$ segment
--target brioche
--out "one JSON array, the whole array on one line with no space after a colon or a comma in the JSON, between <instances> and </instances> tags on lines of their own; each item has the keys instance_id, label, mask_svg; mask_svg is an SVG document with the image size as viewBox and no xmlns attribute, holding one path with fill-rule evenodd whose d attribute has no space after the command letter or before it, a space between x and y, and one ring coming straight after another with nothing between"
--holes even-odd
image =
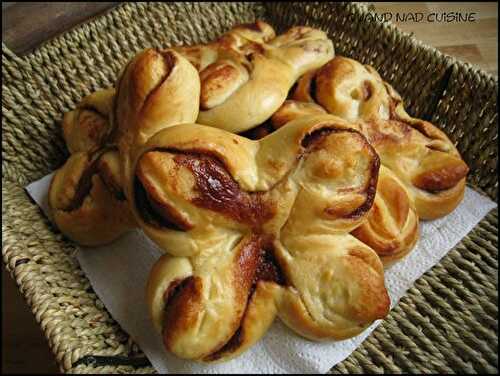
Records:
<instances>
[{"instance_id":1,"label":"brioche","mask_svg":"<svg viewBox=\"0 0 500 376\"><path fill-rule=\"evenodd\" d=\"M131 228L139 227L164 253L152 268L146 288L146 303L155 328L161 333L166 350L181 358L204 362L222 362L238 356L261 339L277 316L297 334L314 341L341 340L353 337L389 313L390 301L384 282L384 267L409 253L418 236L419 203L406 178L388 162L381 167L379 161L399 149L384 147L373 133L389 121L409 123L426 137L437 134L442 143L430 142L434 150L448 146L434 130L389 105L387 114L398 113L398 118L352 116L347 110L334 117L312 89L320 90L310 82L323 72L321 66L333 57L333 45L322 31L298 26L277 37L271 26L259 21L252 25L240 25L211 44L162 50L147 49L137 54L121 71L114 90L98 92L84 99L76 110L64 116L63 133L72 157L54 175L49 192L50 210L62 232L82 245L95 245L109 243ZM448 185L439 179L448 164L426 158L411 180L418 189L438 189ZM309 94L300 101L285 101L288 92L300 75L304 77L293 92ZM355 96L368 99L376 90L364 87ZM253 130L256 140L233 134ZM323 98L329 98L329 81L324 79ZM373 113L368 104L363 111ZM255 126L267 122L255 132ZM424 139L414 136L417 144ZM391 90L389 98L398 97Z\"/></svg>"},{"instance_id":2,"label":"brioche","mask_svg":"<svg viewBox=\"0 0 500 376\"><path fill-rule=\"evenodd\" d=\"M299 81L291 97L292 101L315 102L327 111L348 121L360 123L361 131L378 152L382 164L391 169L406 187L420 219L435 219L450 213L462 201L468 167L453 144L443 132L429 122L411 117L406 113L401 97L389 84L383 81L375 69L348 58L338 56L316 71L305 75Z\"/></svg>"},{"instance_id":3,"label":"brioche","mask_svg":"<svg viewBox=\"0 0 500 376\"><path fill-rule=\"evenodd\" d=\"M276 37L275 33L271 26L261 21L254 23L235 27L216 41L205 45L182 47L173 47L174 50L184 55L200 71L201 89L200 112L196 122L224 129L234 133L238 133L251 129L268 119L280 106L285 100L289 90L299 77L310 69L318 68L334 57L333 44L322 31L305 26L293 27L284 34Z\"/></svg>"},{"instance_id":4,"label":"brioche","mask_svg":"<svg viewBox=\"0 0 500 376\"><path fill-rule=\"evenodd\" d=\"M122 190L120 159L116 146L115 132L110 119L115 92L115 89L105 89L94 93L84 98L78 105L76 109L65 114L62 123L63 136L71 156L61 168L56 171L49 187L49 207L52 218L60 231L73 241L86 246L95 246L110 243L136 226Z\"/></svg>"},{"instance_id":5,"label":"brioche","mask_svg":"<svg viewBox=\"0 0 500 376\"><path fill-rule=\"evenodd\" d=\"M408 254L417 242L419 217L425 220L439 218L449 213L462 201L468 168L455 147L445 134L429 122L413 118L406 113L401 97L390 85L383 81L375 69L348 58L337 56L321 68L309 71L300 78L291 93L290 97L270 119L273 129L279 129L289 121L302 116L325 112L338 116L352 123L354 128L364 134L380 156L382 165L374 204L365 223L353 231L353 235L375 250L386 267Z\"/></svg>"},{"instance_id":6,"label":"brioche","mask_svg":"<svg viewBox=\"0 0 500 376\"><path fill-rule=\"evenodd\" d=\"M418 240L419 230L419 222L414 205L405 186L390 169L382 165L380 171L374 203L368 215L367 220L352 232L353 235L375 250L386 267L405 256L412 250ZM275 130L284 126L290 121L303 116L309 116L319 113L326 113L324 108L312 102L300 102L293 100L287 100L282 106L272 117L270 121ZM353 122L352 127L360 132L363 128L359 124Z\"/></svg>"},{"instance_id":7,"label":"brioche","mask_svg":"<svg viewBox=\"0 0 500 376\"><path fill-rule=\"evenodd\" d=\"M152 269L147 289L148 305L155 325L162 333L166 348L179 357L205 362L222 361L235 357L261 338L277 314L291 329L304 337L315 340L345 339L358 334L374 321L387 315L390 303L384 284L383 267L377 253L348 233L364 222L374 199L379 167L378 156L363 136L344 121L330 115L302 117L257 142L211 127L194 124L177 125L160 131L149 140L141 151L136 163L132 205L144 232L166 252Z\"/></svg>"}]
</instances>

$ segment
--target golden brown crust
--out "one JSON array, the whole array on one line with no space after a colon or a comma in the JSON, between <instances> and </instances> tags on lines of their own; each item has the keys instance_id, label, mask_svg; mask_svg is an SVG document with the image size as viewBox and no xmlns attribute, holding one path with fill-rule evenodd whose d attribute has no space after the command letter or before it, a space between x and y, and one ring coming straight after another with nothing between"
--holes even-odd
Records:
<instances>
[{"instance_id":1,"label":"golden brown crust","mask_svg":"<svg viewBox=\"0 0 500 376\"><path fill-rule=\"evenodd\" d=\"M271 123L274 129L278 129L290 121L301 116L308 115L322 114L326 114L326 111L320 106L314 103L303 102L299 102L292 100L286 100L276 113L274 113L271 118Z\"/></svg>"},{"instance_id":2,"label":"golden brown crust","mask_svg":"<svg viewBox=\"0 0 500 376\"><path fill-rule=\"evenodd\" d=\"M117 90L114 103L113 120L116 124L118 135L118 144L122 162L122 179L126 196L130 200L134 183L131 179L131 166L135 161L136 153L149 138L160 130L173 125L193 122L198 115L199 105L200 82L198 74L194 67L183 57L173 50L160 51L152 49L146 49L135 56L124 69L117 82Z\"/></svg>"},{"instance_id":3,"label":"golden brown crust","mask_svg":"<svg viewBox=\"0 0 500 376\"><path fill-rule=\"evenodd\" d=\"M72 155L63 167L56 172L49 188L49 205L54 222L63 233L77 243L88 246L95 246L110 243L134 227L135 223L122 193L119 189L119 183L114 180L119 174L107 161L114 158L115 151L109 151L93 160L85 153L79 152Z\"/></svg>"},{"instance_id":4,"label":"golden brown crust","mask_svg":"<svg viewBox=\"0 0 500 376\"><path fill-rule=\"evenodd\" d=\"M313 96L315 93L315 77L317 73L317 70L311 70L302 75L297 82L293 90L291 99L294 101L309 103L315 103L316 101Z\"/></svg>"},{"instance_id":5,"label":"golden brown crust","mask_svg":"<svg viewBox=\"0 0 500 376\"><path fill-rule=\"evenodd\" d=\"M206 357L203 361L215 363L220 362L227 361L238 356L247 350L261 338L267 331L276 317L277 307L276 309L274 289L275 284L259 280L256 284L256 288L249 299L247 307L239 328L227 343L222 348Z\"/></svg>"},{"instance_id":6,"label":"golden brown crust","mask_svg":"<svg viewBox=\"0 0 500 376\"><path fill-rule=\"evenodd\" d=\"M176 286L175 290L179 290L166 297L163 332L163 338L166 348L171 351L176 351L176 344L189 328L196 325L199 313L202 307L202 282L200 278L191 276L182 281Z\"/></svg>"},{"instance_id":7,"label":"golden brown crust","mask_svg":"<svg viewBox=\"0 0 500 376\"><path fill-rule=\"evenodd\" d=\"M347 339L360 333L374 320L384 318L389 311L390 301L384 285L382 264L374 251L354 238L338 234L316 235L311 235L288 237L283 243L283 247L278 247L278 256L293 287L281 290L277 298L278 314L285 324L306 338L316 340Z\"/></svg>"},{"instance_id":8,"label":"golden brown crust","mask_svg":"<svg viewBox=\"0 0 500 376\"><path fill-rule=\"evenodd\" d=\"M64 139L68 149L71 154L79 152L94 152L101 148L104 144L112 142L109 138L112 132L112 127L109 120L109 115L111 111L111 105L115 92L113 88L96 92L84 98L75 110L69 112L64 115L62 125Z\"/></svg>"},{"instance_id":9,"label":"golden brown crust","mask_svg":"<svg viewBox=\"0 0 500 376\"><path fill-rule=\"evenodd\" d=\"M220 39L214 55L214 45L196 49L183 49L187 58L172 50L145 50L135 56L120 74L111 110L112 139L117 141L119 155L95 157L90 154L75 154L53 179L51 206L55 214L76 213L94 202L98 202L96 213L109 222L115 236L118 223L109 218L121 210L120 203L130 210L138 226L167 253L159 259L151 271L146 294L151 317L155 326L162 334L166 348L179 357L201 361L223 361L240 354L263 336L277 314L295 331L312 339L343 339L357 334L375 320L387 315L390 304L384 281L382 264L374 251L348 233L365 222L375 198L380 158L357 126L334 116L323 114L301 117L258 141L253 141L218 128L239 130L263 122L283 101L294 80L305 71L316 68L333 55L332 45L323 32L305 27L297 27L276 38L273 30L262 22L235 29ZM204 115L214 110L212 127L195 124L201 101ZM247 117L241 117L241 108L250 110ZM121 191L128 200L118 197ZM224 114L220 125L216 120ZM197 66L200 76L189 60Z\"/></svg>"},{"instance_id":10,"label":"golden brown crust","mask_svg":"<svg viewBox=\"0 0 500 376\"><path fill-rule=\"evenodd\" d=\"M385 266L387 266L407 255L414 248L419 236L419 223L413 203L410 198L405 187L390 170L382 166L380 172L375 200L367 219L363 224L352 232L354 236L372 248L378 254Z\"/></svg>"},{"instance_id":11,"label":"golden brown crust","mask_svg":"<svg viewBox=\"0 0 500 376\"><path fill-rule=\"evenodd\" d=\"M279 107L285 100L289 90L299 76L311 69L318 68L333 57L333 44L322 31L302 26L292 28L276 38L271 26L261 21L255 23L235 27L216 41L205 45L173 48L185 56L200 71L201 87L201 110L197 119L199 123L224 129L236 133L244 132L266 121Z\"/></svg>"},{"instance_id":12,"label":"golden brown crust","mask_svg":"<svg viewBox=\"0 0 500 376\"><path fill-rule=\"evenodd\" d=\"M201 90L200 106L202 110L207 110L222 103L237 90L242 85L248 81L249 77L247 70L240 65L234 64L229 60L224 61L218 61L211 64L202 71L200 72Z\"/></svg>"},{"instance_id":13,"label":"golden brown crust","mask_svg":"<svg viewBox=\"0 0 500 376\"><path fill-rule=\"evenodd\" d=\"M405 186L420 218L425 219L433 219L446 215L458 205L463 196L464 180L468 172L467 166L452 143L444 133L428 122L410 117L404 109L401 97L391 86L384 82L376 71L371 66L365 66L354 60L338 56L314 73L304 74L291 97L302 101L316 101L330 113L360 124L361 130L380 155L382 163L394 172Z\"/></svg>"}]
</instances>

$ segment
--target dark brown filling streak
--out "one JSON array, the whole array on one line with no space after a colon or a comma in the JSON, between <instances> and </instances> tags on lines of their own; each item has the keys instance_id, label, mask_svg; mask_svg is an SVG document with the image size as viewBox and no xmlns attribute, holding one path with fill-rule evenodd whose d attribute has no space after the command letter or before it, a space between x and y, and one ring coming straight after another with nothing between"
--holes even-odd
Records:
<instances>
[{"instance_id":1,"label":"dark brown filling streak","mask_svg":"<svg viewBox=\"0 0 500 376\"><path fill-rule=\"evenodd\" d=\"M418 123L415 124L409 123L403 119L402 119L396 114L395 109L400 102L401 104L401 100L398 100L391 97L390 108L390 119L402 123L406 126L410 128L415 130L431 140L435 140L446 141L439 138L437 138L429 134L426 130L424 126ZM438 194L441 192L454 188L452 187L449 188L437 189L428 189L418 188L423 190L432 194ZM428 149L448 154L448 152L441 150L435 146L429 145L425 145ZM387 88L386 89L388 95L390 95Z\"/></svg>"},{"instance_id":2,"label":"dark brown filling streak","mask_svg":"<svg viewBox=\"0 0 500 376\"><path fill-rule=\"evenodd\" d=\"M227 217L249 225L258 233L261 225L273 217L275 208L265 201L264 192L247 192L240 189L239 185L227 171L223 161L206 151L184 151L166 148L159 148L151 150L176 154L174 161L190 170L195 178L195 188L199 195L192 200L193 205L220 213ZM162 227L185 232L189 229L171 209L167 217L156 208L165 206L154 200L147 192L136 175L135 182L135 200L139 212L145 222L158 227ZM358 218L371 208L375 197L380 162L378 156L371 145L367 143L374 155L370 169L371 177L366 190L366 201L347 216L354 219ZM356 133L365 138L360 132L353 129L344 129L340 130L326 126L307 134L300 143L304 150L297 155L297 161L309 153L317 149L326 137L333 132L347 132Z\"/></svg>"},{"instance_id":3,"label":"dark brown filling streak","mask_svg":"<svg viewBox=\"0 0 500 376\"><path fill-rule=\"evenodd\" d=\"M121 187L116 184L112 181L108 179L106 175L100 173L102 172L98 171L99 177L102 179L109 191L114 197L117 201L121 201L122 202L126 200L126 198L124 192Z\"/></svg>"},{"instance_id":4,"label":"dark brown filling streak","mask_svg":"<svg viewBox=\"0 0 500 376\"><path fill-rule=\"evenodd\" d=\"M69 205L62 210L69 212L73 211L81 207L85 198L90 192L92 185L92 176L97 173L97 164L98 158L90 164L90 165L83 173L79 180L76 188L75 193Z\"/></svg>"},{"instance_id":5,"label":"dark brown filling streak","mask_svg":"<svg viewBox=\"0 0 500 376\"><path fill-rule=\"evenodd\" d=\"M377 153L370 164L370 178L366 188L366 199L364 203L360 206L350 213L346 215L346 218L354 219L358 219L370 210L374 202L378 180L380 164L380 160Z\"/></svg>"},{"instance_id":6,"label":"dark brown filling streak","mask_svg":"<svg viewBox=\"0 0 500 376\"><path fill-rule=\"evenodd\" d=\"M316 83L317 74L314 74L311 80L310 81L309 88L309 92L311 97L314 101L315 103L319 104L316 93L317 87L317 81Z\"/></svg>"},{"instance_id":7,"label":"dark brown filling streak","mask_svg":"<svg viewBox=\"0 0 500 376\"><path fill-rule=\"evenodd\" d=\"M190 276L183 279L176 279L170 283L170 284L165 292L163 296L163 299L165 303L165 307L167 307L169 302L170 302L178 297L179 293L186 287L194 277Z\"/></svg>"},{"instance_id":8,"label":"dark brown filling streak","mask_svg":"<svg viewBox=\"0 0 500 376\"><path fill-rule=\"evenodd\" d=\"M293 95L296 90L296 89L298 85L299 80L298 80L294 82L294 83L288 92L286 100L292 100Z\"/></svg>"},{"instance_id":9,"label":"dark brown filling streak","mask_svg":"<svg viewBox=\"0 0 500 376\"><path fill-rule=\"evenodd\" d=\"M98 115L106 120L108 124L106 131L106 134L103 136L102 141L101 147L105 147L104 148L108 147L112 144L111 140L113 140L113 137L115 133L115 128L107 114L104 114L98 111L96 108L89 105L85 105L81 107L80 106L80 110L88 111ZM114 105L114 97L113 99L113 107Z\"/></svg>"},{"instance_id":10,"label":"dark brown filling streak","mask_svg":"<svg viewBox=\"0 0 500 376\"><path fill-rule=\"evenodd\" d=\"M161 204L155 201L147 192L140 180L136 175L134 182L134 192L135 202L138 212L146 223L158 228L165 228L177 231L186 231L190 228L186 228L181 221L176 221L173 215L166 217L164 212L162 213L159 209Z\"/></svg>"},{"instance_id":11,"label":"dark brown filling streak","mask_svg":"<svg viewBox=\"0 0 500 376\"><path fill-rule=\"evenodd\" d=\"M321 146L326 137L333 132L349 132L358 134L365 140L373 156L370 166L370 178L365 188L366 198L363 204L343 217L347 219L357 219L369 211L373 204L376 192L380 165L380 159L374 148L370 144L362 133L354 129L345 129L339 130L331 128L323 128L313 132L305 137L302 141L302 146L309 152Z\"/></svg>"},{"instance_id":12,"label":"dark brown filling streak","mask_svg":"<svg viewBox=\"0 0 500 376\"><path fill-rule=\"evenodd\" d=\"M90 165L83 173L79 180L73 197L69 205L62 209L63 211L70 212L78 209L82 206L85 199L90 193L92 186L92 177L96 174L102 179L110 193L114 196L114 198L120 201L125 201L125 196L123 191L118 189L114 184L109 182L100 172L98 168L98 163L100 158L107 150L106 148L95 153L92 158L94 158Z\"/></svg>"},{"instance_id":13,"label":"dark brown filling streak","mask_svg":"<svg viewBox=\"0 0 500 376\"><path fill-rule=\"evenodd\" d=\"M239 185L227 171L223 163L216 156L210 155L205 151L181 151L173 149L166 149L158 148L150 151L160 151L175 154L174 160L176 164L188 168L192 173L195 179L195 189L199 195L190 201L196 206L214 211L242 223L249 224L257 233L263 223L271 219L275 215L274 208L264 198L265 192L247 192L240 189ZM155 225L184 231L187 229L181 223L170 215L162 221L158 212L154 207L161 204L155 202L147 192L136 175L135 184L135 195L138 208L145 221Z\"/></svg>"},{"instance_id":14,"label":"dark brown filling streak","mask_svg":"<svg viewBox=\"0 0 500 376\"><path fill-rule=\"evenodd\" d=\"M165 63L167 68L167 71L160 81L146 96L142 104L141 109L151 96L155 94L156 92L164 83L171 75L177 61L175 55L169 51L162 51L158 49L153 49L156 53L163 57ZM118 122L118 102L122 89L123 79L127 74L134 59L131 59L127 64L124 70L122 75L120 76L116 85L116 93L113 99L112 106L112 110L114 117L114 121L116 125ZM119 128L119 126L114 126L112 130L109 135L108 139L115 139ZM136 65L132 67L136 70ZM133 71L129 74L132 75Z\"/></svg>"},{"instance_id":15,"label":"dark brown filling streak","mask_svg":"<svg viewBox=\"0 0 500 376\"><path fill-rule=\"evenodd\" d=\"M368 81L364 81L363 84L362 88L363 96L363 100L368 100L371 98L372 94L372 87L370 82Z\"/></svg>"},{"instance_id":16,"label":"dark brown filling streak","mask_svg":"<svg viewBox=\"0 0 500 376\"><path fill-rule=\"evenodd\" d=\"M440 138L436 138L431 135L426 131L424 127L418 124L413 124L408 122L404 119L400 118L396 112L396 108L402 101L391 96L387 88L385 88L388 96L390 97L390 102L389 106L390 112L390 119L404 124L410 128L417 131L426 137L432 140L441 140Z\"/></svg>"},{"instance_id":17,"label":"dark brown filling streak","mask_svg":"<svg viewBox=\"0 0 500 376\"><path fill-rule=\"evenodd\" d=\"M213 361L218 359L240 347L245 337L244 330L242 326L250 303L256 289L258 281L266 281L275 283L284 286L286 285L286 279L274 255L274 249L270 238L255 236L246 244L241 249L238 260L238 268L235 283L240 283L249 287L240 286L247 291L245 310L240 320L240 324L230 339L211 354L202 359L208 361ZM176 314L170 309L183 299L182 295L185 288L189 289L190 285L194 283L194 275L183 279L179 279L172 281L164 294L164 323ZM239 277L242 281L237 281Z\"/></svg>"},{"instance_id":18,"label":"dark brown filling streak","mask_svg":"<svg viewBox=\"0 0 500 376\"><path fill-rule=\"evenodd\" d=\"M251 282L246 299L246 306L238 327L230 339L217 350L203 359L206 361L214 361L221 358L226 354L230 353L238 349L242 344L245 338L245 332L242 325L246 317L248 311L248 307L253 297L259 281L273 282L279 285L283 286L287 285L286 279L274 255L274 249L270 238L261 237L254 243L255 247L251 247L250 252L246 252L246 255L240 255L239 265L247 262L246 258L257 258L254 262L251 261L247 263L257 265L252 270L241 273L244 274L250 272L250 278Z\"/></svg>"},{"instance_id":19,"label":"dark brown filling streak","mask_svg":"<svg viewBox=\"0 0 500 376\"><path fill-rule=\"evenodd\" d=\"M274 131L274 129L272 125L270 119L272 118L268 118L266 121L255 127L246 131L239 133L239 136L247 138L253 140L258 140L263 138Z\"/></svg>"}]
</instances>

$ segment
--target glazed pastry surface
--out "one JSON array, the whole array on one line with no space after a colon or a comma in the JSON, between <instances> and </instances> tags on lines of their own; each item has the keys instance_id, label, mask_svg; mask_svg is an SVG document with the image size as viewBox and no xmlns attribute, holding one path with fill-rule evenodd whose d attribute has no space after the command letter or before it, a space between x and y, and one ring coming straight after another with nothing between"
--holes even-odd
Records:
<instances>
[{"instance_id":1,"label":"glazed pastry surface","mask_svg":"<svg viewBox=\"0 0 500 376\"><path fill-rule=\"evenodd\" d=\"M278 109L285 100L289 90L299 77L309 70L318 68L334 57L333 45L325 33L319 30L303 26L294 27L278 37L270 25L260 20L252 24L241 25L234 28L212 43L186 47L174 47L173 49L187 57L200 73L201 89L200 110L197 121L198 123L224 129L234 133L238 133L248 130L265 121Z\"/></svg>"},{"instance_id":2,"label":"glazed pastry surface","mask_svg":"<svg viewBox=\"0 0 500 376\"><path fill-rule=\"evenodd\" d=\"M278 37L270 26L260 21L235 28L211 44L162 50L147 49L137 54L121 71L115 89L97 92L83 99L76 110L65 115L62 128L71 157L55 175L50 188L49 203L57 226L70 238L83 245L107 244L137 226L165 252L151 270L146 295L150 314L167 350L179 357L202 362L223 362L242 354L264 335L277 316L299 335L314 341L348 339L387 315L391 304L384 283L384 268L408 254L417 242L419 218L433 219L451 212L462 198L468 168L449 139L431 123L408 116L399 95L372 68L343 57L333 57L333 45L323 32L307 27L295 27ZM233 134L250 130L255 132L255 140ZM286 95L300 76L287 101Z\"/></svg>"},{"instance_id":3,"label":"glazed pastry surface","mask_svg":"<svg viewBox=\"0 0 500 376\"><path fill-rule=\"evenodd\" d=\"M445 134L432 124L423 120L410 117L405 110L401 97L389 84L383 81L375 69L348 58L337 56L318 70L308 73L299 80L296 90L292 94L292 99L305 102L315 102L327 111L348 121L359 123L360 129L380 155L381 163L393 171L405 185L415 206L418 216L422 219L435 219L450 213L462 201L468 168L455 147Z\"/></svg>"},{"instance_id":4,"label":"glazed pastry surface","mask_svg":"<svg viewBox=\"0 0 500 376\"><path fill-rule=\"evenodd\" d=\"M468 168L455 147L445 134L429 122L410 117L405 111L401 98L390 85L383 81L372 67L363 65L353 59L337 56L320 69L309 71L300 78L290 97L270 119L273 128L278 129L291 120L303 116L319 113L331 113L353 123L353 127L362 133L379 154L382 165L375 202L366 222L352 233L376 251L387 266L408 254L417 243L419 219L435 219L450 213L462 201Z\"/></svg>"},{"instance_id":5,"label":"glazed pastry surface","mask_svg":"<svg viewBox=\"0 0 500 376\"><path fill-rule=\"evenodd\" d=\"M87 246L95 246L110 243L136 226L126 201L122 187L120 159L116 146L115 132L110 119L110 115L115 93L115 89L106 89L94 93L84 98L78 105L76 109L65 114L63 118L62 127L64 140L71 155L64 165L56 172L49 188L49 207L53 219L60 231L77 243Z\"/></svg>"},{"instance_id":6,"label":"glazed pastry surface","mask_svg":"<svg viewBox=\"0 0 500 376\"><path fill-rule=\"evenodd\" d=\"M148 285L147 297L152 318L157 328L162 331L165 347L179 357L201 361L223 361L240 354L263 336L277 314L288 326L302 336L315 340L345 339L360 333L375 320L386 316L390 303L384 283L382 264L376 252L348 233L364 222L374 200L379 168L378 156L363 136L344 121L331 115L304 116L257 142L214 128L194 124L173 126L154 135L141 151L135 166L133 211L140 214L140 226L166 253L153 268Z\"/></svg>"}]
</instances>

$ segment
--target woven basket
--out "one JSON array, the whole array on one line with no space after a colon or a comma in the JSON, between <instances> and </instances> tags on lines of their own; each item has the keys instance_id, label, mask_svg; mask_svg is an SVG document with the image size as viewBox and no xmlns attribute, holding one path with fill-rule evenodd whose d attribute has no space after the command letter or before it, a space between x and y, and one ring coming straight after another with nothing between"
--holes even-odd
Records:
<instances>
[{"instance_id":1,"label":"woven basket","mask_svg":"<svg viewBox=\"0 0 500 376\"><path fill-rule=\"evenodd\" d=\"M293 3L146 3L123 5L52 40L25 57L18 57L2 45L2 111L3 115L2 206L3 259L46 335L62 371L84 373L150 373L155 371L142 352L112 318L94 292L74 256L75 246L57 232L23 190L23 186L42 177L62 165L68 155L60 132L60 123L63 113L72 109L85 95L102 88L112 86L122 65L142 48L204 42L212 40L236 24L263 19L282 31L293 25L309 25L325 30L334 42L336 53L352 57L375 67L401 94L411 115L432 121L450 135L471 168L468 183L497 201L497 79L420 43L388 23L380 23L366 17L370 10L363 4ZM332 369L332 373L401 372L498 372L497 278L498 262L497 231L497 213L495 209L437 265L420 278L384 321L352 355Z\"/></svg>"}]
</instances>

